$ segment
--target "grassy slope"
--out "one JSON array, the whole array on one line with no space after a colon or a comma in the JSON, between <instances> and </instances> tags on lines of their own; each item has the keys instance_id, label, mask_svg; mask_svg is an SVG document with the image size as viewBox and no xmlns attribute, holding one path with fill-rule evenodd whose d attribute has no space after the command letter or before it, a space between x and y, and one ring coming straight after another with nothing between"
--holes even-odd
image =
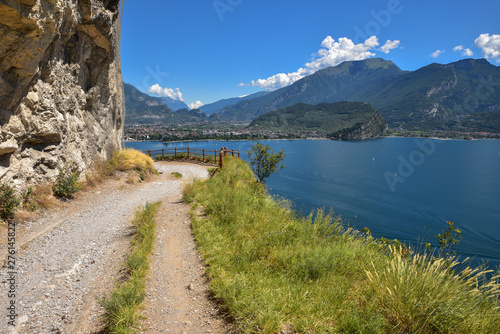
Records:
<instances>
[{"instance_id":1,"label":"grassy slope","mask_svg":"<svg viewBox=\"0 0 500 334\"><path fill-rule=\"evenodd\" d=\"M200 250L207 263L213 294L219 299L235 319L242 332L253 333L257 332L272 333L279 331L307 333L497 333L500 326L500 314L498 310L498 284L494 282L482 287L476 285L478 278L473 274L463 277L458 277L443 269L446 265L444 261L430 262L424 257L416 257L406 261L399 253L341 226L340 222L319 212L314 221L295 217L293 213L269 197L262 186L257 184L249 167L242 161L226 157L225 168L209 181L196 183L185 190L185 200L204 207L207 216L193 220L194 233Z\"/></svg>"}]
</instances>

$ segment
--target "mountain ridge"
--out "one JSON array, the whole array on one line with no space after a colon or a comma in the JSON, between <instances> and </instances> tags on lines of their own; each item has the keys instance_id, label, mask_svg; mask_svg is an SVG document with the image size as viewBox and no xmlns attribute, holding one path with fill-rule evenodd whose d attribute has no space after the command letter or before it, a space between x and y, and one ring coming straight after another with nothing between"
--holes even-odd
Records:
<instances>
[{"instance_id":1,"label":"mountain ridge","mask_svg":"<svg viewBox=\"0 0 500 334\"><path fill-rule=\"evenodd\" d=\"M258 98L241 102L223 109L219 115L221 120L250 121L262 114L298 103L318 104L323 102L356 101L369 103L379 110L391 127L412 130L451 130L466 131L468 122L463 122L463 118L479 113L486 112L495 113L500 111L500 68L483 59L466 59L447 64L432 63L414 71L403 71L392 62L378 58L372 58L360 61L347 61L336 66L321 70L290 85ZM493 115L486 115L486 118L497 118Z\"/></svg>"}]
</instances>

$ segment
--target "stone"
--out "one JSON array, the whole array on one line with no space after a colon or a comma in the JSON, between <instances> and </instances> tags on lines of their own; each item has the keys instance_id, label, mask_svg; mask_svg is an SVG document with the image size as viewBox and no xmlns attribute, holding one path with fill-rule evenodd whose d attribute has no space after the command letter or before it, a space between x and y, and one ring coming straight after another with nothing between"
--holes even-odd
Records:
<instances>
[{"instance_id":1,"label":"stone","mask_svg":"<svg viewBox=\"0 0 500 334\"><path fill-rule=\"evenodd\" d=\"M0 182L15 179L20 188L26 188L36 182L54 181L58 170L69 161L73 162L82 170L86 170L97 160L108 159L116 148L121 148L123 131L123 90L119 46L120 24L116 11L106 9L101 0L79 0L69 1L47 0L1 0L0 5L0 153L1 161Z\"/></svg>"},{"instance_id":2,"label":"stone","mask_svg":"<svg viewBox=\"0 0 500 334\"><path fill-rule=\"evenodd\" d=\"M17 141L13 139L9 139L9 140L1 142L0 145L0 156L6 154L12 153L16 151L18 148Z\"/></svg>"}]
</instances>

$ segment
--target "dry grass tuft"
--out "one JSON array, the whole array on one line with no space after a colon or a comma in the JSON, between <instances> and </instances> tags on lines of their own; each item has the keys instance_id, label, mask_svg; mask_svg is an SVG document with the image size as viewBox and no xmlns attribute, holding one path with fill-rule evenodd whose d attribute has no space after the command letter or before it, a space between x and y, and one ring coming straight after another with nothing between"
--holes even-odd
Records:
<instances>
[{"instance_id":1,"label":"dry grass tuft","mask_svg":"<svg viewBox=\"0 0 500 334\"><path fill-rule=\"evenodd\" d=\"M116 170L123 171L136 170L140 171L144 171L148 173L156 174L156 170L154 166L153 160L145 154L139 151L132 149L123 149L125 150L115 151L112 158L109 162Z\"/></svg>"}]
</instances>

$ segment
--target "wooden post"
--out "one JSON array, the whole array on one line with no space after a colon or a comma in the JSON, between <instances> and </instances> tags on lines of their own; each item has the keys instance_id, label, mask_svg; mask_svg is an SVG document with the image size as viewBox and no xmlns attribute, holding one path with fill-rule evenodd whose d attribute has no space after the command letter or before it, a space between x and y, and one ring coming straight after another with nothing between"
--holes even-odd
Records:
<instances>
[{"instance_id":1,"label":"wooden post","mask_svg":"<svg viewBox=\"0 0 500 334\"><path fill-rule=\"evenodd\" d=\"M231 154L234 158L234 153L235 153L234 149L231 150Z\"/></svg>"},{"instance_id":2,"label":"wooden post","mask_svg":"<svg viewBox=\"0 0 500 334\"><path fill-rule=\"evenodd\" d=\"M203 148L202 151L203 161L205 161L205 151Z\"/></svg>"},{"instance_id":3,"label":"wooden post","mask_svg":"<svg viewBox=\"0 0 500 334\"><path fill-rule=\"evenodd\" d=\"M187 148L187 156L188 160L190 156L190 151L188 146Z\"/></svg>"},{"instance_id":4,"label":"wooden post","mask_svg":"<svg viewBox=\"0 0 500 334\"><path fill-rule=\"evenodd\" d=\"M176 158L177 153L177 149L175 146L174 151L174 161Z\"/></svg>"},{"instance_id":5,"label":"wooden post","mask_svg":"<svg viewBox=\"0 0 500 334\"><path fill-rule=\"evenodd\" d=\"M162 148L162 159L165 158L164 153L164 148Z\"/></svg>"},{"instance_id":6,"label":"wooden post","mask_svg":"<svg viewBox=\"0 0 500 334\"><path fill-rule=\"evenodd\" d=\"M237 155L239 159L240 157L240 151L239 149L237 153L239 154Z\"/></svg>"},{"instance_id":7,"label":"wooden post","mask_svg":"<svg viewBox=\"0 0 500 334\"><path fill-rule=\"evenodd\" d=\"M151 150L148 150L148 154L151 158L152 157L151 154Z\"/></svg>"},{"instance_id":8,"label":"wooden post","mask_svg":"<svg viewBox=\"0 0 500 334\"><path fill-rule=\"evenodd\" d=\"M223 167L224 152L222 149L219 155L219 168L222 169Z\"/></svg>"}]
</instances>

